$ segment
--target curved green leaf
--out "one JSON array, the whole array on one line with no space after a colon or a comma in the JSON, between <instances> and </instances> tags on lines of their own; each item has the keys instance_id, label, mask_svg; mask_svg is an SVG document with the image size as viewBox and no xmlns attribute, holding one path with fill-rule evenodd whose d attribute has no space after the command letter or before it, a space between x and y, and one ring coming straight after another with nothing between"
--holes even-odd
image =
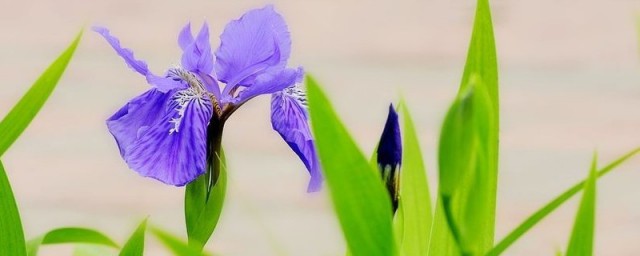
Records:
<instances>
[{"instance_id":1,"label":"curved green leaf","mask_svg":"<svg viewBox=\"0 0 640 256\"><path fill-rule=\"evenodd\" d=\"M144 254L145 235L147 223L147 219L145 219L138 227L122 248L119 254L121 256L140 256Z\"/></svg>"},{"instance_id":2,"label":"curved green leaf","mask_svg":"<svg viewBox=\"0 0 640 256\"><path fill-rule=\"evenodd\" d=\"M190 245L187 243L167 232L155 227L150 227L151 231L160 241L164 245L173 252L176 256L203 256L210 255L202 251L202 248L196 245Z\"/></svg>"},{"instance_id":3,"label":"curved green leaf","mask_svg":"<svg viewBox=\"0 0 640 256\"><path fill-rule=\"evenodd\" d=\"M377 255L388 256L394 254L394 237L392 231L392 214L391 203L381 179L359 149L336 114L327 98L313 79L307 75L307 86L311 124L327 186L351 255L358 256L373 256Z\"/></svg>"},{"instance_id":4,"label":"curved green leaf","mask_svg":"<svg viewBox=\"0 0 640 256\"><path fill-rule=\"evenodd\" d=\"M213 233L216 227L222 211L226 192L227 174L227 170L224 150L221 150L221 156L219 156L220 166L220 171L218 179L211 191L207 200L208 180L206 175L202 175L193 182L188 184L185 191L185 220L189 243L197 247L203 248Z\"/></svg>"},{"instance_id":5,"label":"curved green leaf","mask_svg":"<svg viewBox=\"0 0 640 256\"><path fill-rule=\"evenodd\" d=\"M0 150L1 157L11 145L27 127L44 104L52 92L60 78L64 72L76 49L82 35L82 30L70 45L45 71L35 82L28 91L4 118L0 123Z\"/></svg>"},{"instance_id":6,"label":"curved green leaf","mask_svg":"<svg viewBox=\"0 0 640 256\"><path fill-rule=\"evenodd\" d=\"M0 162L0 248L2 248L2 252L7 255L23 256L27 255L25 245L25 240L20 218L19 211L6 173L1 161Z\"/></svg>"},{"instance_id":7,"label":"curved green leaf","mask_svg":"<svg viewBox=\"0 0 640 256\"><path fill-rule=\"evenodd\" d=\"M593 239L594 239L596 203L597 156L594 156L589 176L584 187L584 191L574 224L566 254L568 256L588 256L593 255Z\"/></svg>"},{"instance_id":8,"label":"curved green leaf","mask_svg":"<svg viewBox=\"0 0 640 256\"><path fill-rule=\"evenodd\" d=\"M492 249L485 255L490 256L496 256L501 254L510 246L540 221L584 188L585 181L581 181L548 203L530 216L507 235ZM618 166L640 152L640 148L637 148L617 159L598 171L597 176L600 177L608 173L613 170Z\"/></svg>"},{"instance_id":9,"label":"curved green leaf","mask_svg":"<svg viewBox=\"0 0 640 256\"><path fill-rule=\"evenodd\" d=\"M31 240L27 243L27 255L32 256L36 256L40 245L75 243L84 243L102 245L116 248L120 248L115 242L105 235L98 231L90 229L77 227L67 227L65 228L60 228L52 230L43 235Z\"/></svg>"}]
</instances>

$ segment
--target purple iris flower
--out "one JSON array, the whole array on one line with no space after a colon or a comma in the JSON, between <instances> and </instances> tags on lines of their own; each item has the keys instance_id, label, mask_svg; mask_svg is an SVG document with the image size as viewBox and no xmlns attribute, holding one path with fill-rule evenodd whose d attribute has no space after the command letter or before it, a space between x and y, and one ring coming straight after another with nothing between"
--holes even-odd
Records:
<instances>
[{"instance_id":1,"label":"purple iris flower","mask_svg":"<svg viewBox=\"0 0 640 256\"><path fill-rule=\"evenodd\" d=\"M102 35L131 68L145 77L151 88L142 94L134 98L107 120L109 130L116 140L121 155L131 169L146 177L150 177L171 185L182 186L191 182L211 168L220 150L220 141L224 124L231 114L251 98L266 94L272 94L271 113L272 125L303 162L311 175L309 191L319 190L322 180L313 139L309 127L305 93L300 84L304 75L302 68L287 68L291 47L291 39L285 20L270 6L246 12L241 18L229 22L220 37L221 43L217 50L212 53L207 23L203 25L197 35L192 34L190 24L186 25L179 34L178 43L183 52L180 65L169 69L162 75L152 73L145 62L135 58L132 51L121 46L119 41L104 27L95 27L94 31Z\"/></svg>"},{"instance_id":2,"label":"purple iris flower","mask_svg":"<svg viewBox=\"0 0 640 256\"><path fill-rule=\"evenodd\" d=\"M399 166L401 165L402 151L401 139L398 116L392 105L390 105L388 115L379 143L377 151L377 158L378 166L381 172L381 176L384 181L392 201L393 212L397 209L398 203L399 177Z\"/></svg>"}]
</instances>

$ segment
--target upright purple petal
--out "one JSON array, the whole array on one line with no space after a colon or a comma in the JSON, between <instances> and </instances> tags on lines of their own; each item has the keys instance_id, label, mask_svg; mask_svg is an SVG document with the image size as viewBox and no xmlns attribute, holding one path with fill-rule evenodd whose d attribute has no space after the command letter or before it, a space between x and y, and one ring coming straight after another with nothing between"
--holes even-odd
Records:
<instances>
[{"instance_id":1,"label":"upright purple petal","mask_svg":"<svg viewBox=\"0 0 640 256\"><path fill-rule=\"evenodd\" d=\"M107 41L119 55L123 58L130 68L141 74L145 76L149 74L149 70L147 65L144 61L135 59L133 52L129 48L124 48L120 45L120 41L115 37L111 35L109 30L103 27L99 27L95 26L97 27L93 27L93 30L103 36Z\"/></svg>"},{"instance_id":2,"label":"upright purple petal","mask_svg":"<svg viewBox=\"0 0 640 256\"><path fill-rule=\"evenodd\" d=\"M188 23L183 28L179 34L178 38L178 42L180 47L183 51L190 45L194 42L194 39L191 30L191 25L192 24Z\"/></svg>"},{"instance_id":3,"label":"upright purple petal","mask_svg":"<svg viewBox=\"0 0 640 256\"><path fill-rule=\"evenodd\" d=\"M190 30L190 25L187 25L181 32L179 36L179 43L183 51L181 62L183 67L188 70L195 73L203 73L208 74L212 73L214 64L213 56L209 40L209 31L207 23L205 22L202 27L196 38L194 40Z\"/></svg>"},{"instance_id":4,"label":"upright purple petal","mask_svg":"<svg viewBox=\"0 0 640 256\"><path fill-rule=\"evenodd\" d=\"M252 10L244 14L240 19L232 21L228 24L220 37L221 43L215 53L216 57L215 71L219 79L229 85L224 92L230 91L236 84L246 85L251 84L258 74L270 68L281 69L285 67L290 54L291 40L287 26L283 18L274 10L273 6L269 5L261 9Z\"/></svg>"},{"instance_id":5,"label":"upright purple petal","mask_svg":"<svg viewBox=\"0 0 640 256\"><path fill-rule=\"evenodd\" d=\"M192 181L206 171L206 135L207 126L212 114L212 104L206 96L196 94L191 88L184 90L174 90L167 107L166 113L152 126L140 132L137 140L126 150L125 159L131 169L146 177L150 177L171 185L182 186Z\"/></svg>"},{"instance_id":6,"label":"upright purple petal","mask_svg":"<svg viewBox=\"0 0 640 256\"><path fill-rule=\"evenodd\" d=\"M126 155L127 150L138 137L139 133L155 123L165 114L167 106L167 102L170 98L168 94L159 91L155 89L151 89L131 100L111 117L107 121L107 125L110 132L116 140L122 157Z\"/></svg>"},{"instance_id":7,"label":"upright purple petal","mask_svg":"<svg viewBox=\"0 0 640 256\"><path fill-rule=\"evenodd\" d=\"M377 161L381 172L381 176L386 184L387 189L392 201L393 210L397 210L398 202L399 176L399 165L401 164L402 152L402 145L399 125L398 116L394 109L393 105L390 104L388 116L380 140L377 151Z\"/></svg>"},{"instance_id":8,"label":"upright purple petal","mask_svg":"<svg viewBox=\"0 0 640 256\"><path fill-rule=\"evenodd\" d=\"M278 92L293 85L297 82L299 82L304 73L302 68L293 69L287 68L285 69L279 70L272 72L263 73L256 78L253 84L239 93L238 97L231 100L231 102L236 104L244 102L254 97L264 94L269 94Z\"/></svg>"},{"instance_id":9,"label":"upright purple petal","mask_svg":"<svg viewBox=\"0 0 640 256\"><path fill-rule=\"evenodd\" d=\"M308 191L316 191L320 189L322 181L320 171L320 167L313 139L309 128L307 111L306 110L306 96L304 92L300 87L296 85L279 92L272 94L271 109L271 120L273 129L276 130L303 162L311 176Z\"/></svg>"}]
</instances>

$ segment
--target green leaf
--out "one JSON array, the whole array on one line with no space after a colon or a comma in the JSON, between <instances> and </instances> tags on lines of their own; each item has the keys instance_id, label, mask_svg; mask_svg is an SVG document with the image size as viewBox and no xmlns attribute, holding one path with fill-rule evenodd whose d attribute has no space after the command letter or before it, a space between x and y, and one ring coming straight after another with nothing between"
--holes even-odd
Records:
<instances>
[{"instance_id":1,"label":"green leaf","mask_svg":"<svg viewBox=\"0 0 640 256\"><path fill-rule=\"evenodd\" d=\"M40 245L43 245L73 243L83 243L103 245L115 248L120 248L115 242L105 235L98 231L86 228L72 227L68 227L64 228L60 228L52 230L43 235L31 240L27 243L27 255L32 256L36 256Z\"/></svg>"},{"instance_id":2,"label":"green leaf","mask_svg":"<svg viewBox=\"0 0 640 256\"><path fill-rule=\"evenodd\" d=\"M114 249L111 247L104 246L100 245L86 244L81 244L76 246L74 250L72 255L75 256L96 256L115 255ZM137 256L142 256L142 254L138 254Z\"/></svg>"},{"instance_id":3,"label":"green leaf","mask_svg":"<svg viewBox=\"0 0 640 256\"><path fill-rule=\"evenodd\" d=\"M65 70L75 51L82 35L82 30L70 45L45 71L35 82L28 91L4 118L0 123L0 150L1 157L11 145L27 127L44 104L52 92L60 78Z\"/></svg>"},{"instance_id":4,"label":"green leaf","mask_svg":"<svg viewBox=\"0 0 640 256\"><path fill-rule=\"evenodd\" d=\"M181 256L198 256L209 255L203 251L202 253L202 248L196 245L190 245L187 243L167 232L157 228L153 227L152 226L151 231L160 241L164 245L176 255Z\"/></svg>"},{"instance_id":5,"label":"green leaf","mask_svg":"<svg viewBox=\"0 0 640 256\"><path fill-rule=\"evenodd\" d=\"M589 176L584 186L584 191L574 224L568 247L567 246L566 256L586 256L593 255L593 246L595 223L596 201L597 159L598 156L594 155Z\"/></svg>"},{"instance_id":6,"label":"green leaf","mask_svg":"<svg viewBox=\"0 0 640 256\"><path fill-rule=\"evenodd\" d=\"M326 96L312 78L307 76L308 99L311 124L327 186L346 240L350 253L355 256L394 255L394 237L392 233L392 212L390 199L379 176L359 149L338 117Z\"/></svg>"},{"instance_id":7,"label":"green leaf","mask_svg":"<svg viewBox=\"0 0 640 256\"><path fill-rule=\"evenodd\" d=\"M492 242L492 238L487 238L488 233L493 233L493 223L495 208L495 172L496 168L495 155L495 143L493 133L496 130L490 96L479 76L472 76L469 86L465 86L465 91L461 92L446 116L441 132L439 151L439 162L440 184L439 193L445 219L448 223L449 229L463 255L479 255L487 251L491 244L486 245L487 242Z\"/></svg>"},{"instance_id":8,"label":"green leaf","mask_svg":"<svg viewBox=\"0 0 640 256\"><path fill-rule=\"evenodd\" d=\"M145 238L145 234L147 223L147 219L145 219L138 227L122 248L119 254L121 256L139 256L143 255L144 251Z\"/></svg>"},{"instance_id":9,"label":"green leaf","mask_svg":"<svg viewBox=\"0 0 640 256\"><path fill-rule=\"evenodd\" d=\"M399 203L401 210L396 213L402 215L402 230L403 234L400 246L400 250L406 255L427 255L430 238L432 213L431 212L431 201L425 166L423 161L422 152L420 148L418 137L412 118L406 105L401 101L399 109L401 110L404 123L403 132L403 147L402 164L400 174L400 198Z\"/></svg>"},{"instance_id":10,"label":"green leaf","mask_svg":"<svg viewBox=\"0 0 640 256\"><path fill-rule=\"evenodd\" d=\"M494 256L502 254L504 251L540 221L573 196L583 189L585 181L581 181L551 201L527 218L524 222L519 225L506 236L490 251L485 255L490 256ZM613 170L618 166L640 152L640 148L637 148L617 159L598 171L597 176L600 177L608 173Z\"/></svg>"},{"instance_id":11,"label":"green leaf","mask_svg":"<svg viewBox=\"0 0 640 256\"><path fill-rule=\"evenodd\" d=\"M185 192L185 214L186 226L189 243L198 247L203 248L213 233L217 225L222 210L226 192L227 172L225 156L223 150L221 150L221 156L218 157L221 164L220 173L217 181L210 193L207 200L208 181L206 175L202 175L193 182L187 185Z\"/></svg>"},{"instance_id":12,"label":"green leaf","mask_svg":"<svg viewBox=\"0 0 640 256\"><path fill-rule=\"evenodd\" d=\"M1 161L0 162L0 247L5 255L9 255L22 256L27 255L25 245L25 240L20 218L19 211L7 175Z\"/></svg>"}]
</instances>

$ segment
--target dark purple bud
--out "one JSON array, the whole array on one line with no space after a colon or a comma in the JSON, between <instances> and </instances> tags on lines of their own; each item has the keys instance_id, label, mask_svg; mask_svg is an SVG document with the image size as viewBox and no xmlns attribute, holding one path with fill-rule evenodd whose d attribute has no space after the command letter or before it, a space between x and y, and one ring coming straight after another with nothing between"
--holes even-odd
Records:
<instances>
[{"instance_id":1,"label":"dark purple bud","mask_svg":"<svg viewBox=\"0 0 640 256\"><path fill-rule=\"evenodd\" d=\"M386 123L379 142L377 153L377 160L379 168L381 172L381 176L384 181L392 201L393 211L397 210L398 202L399 178L399 165L401 164L402 152L402 148L400 130L398 116L394 109L392 103L389 108L389 111Z\"/></svg>"}]
</instances>

